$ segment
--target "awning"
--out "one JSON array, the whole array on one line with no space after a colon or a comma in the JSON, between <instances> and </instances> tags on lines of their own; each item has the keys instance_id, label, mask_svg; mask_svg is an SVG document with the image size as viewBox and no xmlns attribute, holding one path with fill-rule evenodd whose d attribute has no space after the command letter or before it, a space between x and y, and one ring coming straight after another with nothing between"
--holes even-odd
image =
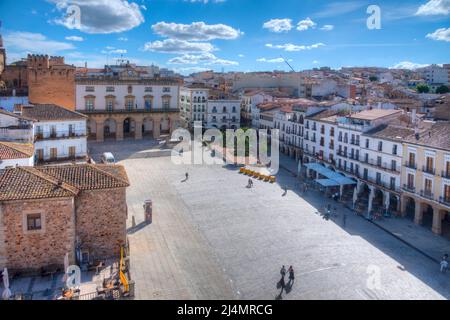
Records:
<instances>
[{"instance_id":1,"label":"awning","mask_svg":"<svg viewBox=\"0 0 450 320\"><path fill-rule=\"evenodd\" d=\"M337 186L341 185L339 183L331 179L316 179L315 181L321 185L325 187L330 187Z\"/></svg>"},{"instance_id":2,"label":"awning","mask_svg":"<svg viewBox=\"0 0 450 320\"><path fill-rule=\"evenodd\" d=\"M328 187L332 186L351 185L355 185L356 183L355 181L338 173L323 166L317 163L309 163L304 165L309 169L315 171L319 174L327 178L328 179L316 179L315 181L323 186Z\"/></svg>"}]
</instances>

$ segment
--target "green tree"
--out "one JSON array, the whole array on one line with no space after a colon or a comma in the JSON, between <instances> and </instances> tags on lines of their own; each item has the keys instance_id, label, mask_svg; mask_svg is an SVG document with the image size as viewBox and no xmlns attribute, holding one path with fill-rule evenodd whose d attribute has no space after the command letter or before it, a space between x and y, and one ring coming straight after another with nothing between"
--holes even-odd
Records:
<instances>
[{"instance_id":1,"label":"green tree","mask_svg":"<svg viewBox=\"0 0 450 320\"><path fill-rule=\"evenodd\" d=\"M436 90L436 93L439 94L445 94L450 92L450 90L448 86L443 85L439 86Z\"/></svg>"},{"instance_id":2,"label":"green tree","mask_svg":"<svg viewBox=\"0 0 450 320\"><path fill-rule=\"evenodd\" d=\"M370 76L369 79L372 83L373 82L378 81L378 78L375 76Z\"/></svg>"},{"instance_id":3,"label":"green tree","mask_svg":"<svg viewBox=\"0 0 450 320\"><path fill-rule=\"evenodd\" d=\"M430 89L428 85L424 84L418 84L416 88L417 92L420 93L429 93Z\"/></svg>"}]
</instances>

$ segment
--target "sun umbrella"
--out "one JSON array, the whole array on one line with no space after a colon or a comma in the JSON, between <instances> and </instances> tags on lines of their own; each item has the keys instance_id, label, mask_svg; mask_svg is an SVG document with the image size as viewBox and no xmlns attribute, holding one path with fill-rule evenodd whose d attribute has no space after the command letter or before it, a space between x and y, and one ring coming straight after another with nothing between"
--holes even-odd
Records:
<instances>
[{"instance_id":1,"label":"sun umbrella","mask_svg":"<svg viewBox=\"0 0 450 320\"><path fill-rule=\"evenodd\" d=\"M2 294L2 298L5 300L8 300L11 296L12 294L9 288L9 278L7 268L4 268L4 270L2 274L3 275L3 279L4 289Z\"/></svg>"}]
</instances>

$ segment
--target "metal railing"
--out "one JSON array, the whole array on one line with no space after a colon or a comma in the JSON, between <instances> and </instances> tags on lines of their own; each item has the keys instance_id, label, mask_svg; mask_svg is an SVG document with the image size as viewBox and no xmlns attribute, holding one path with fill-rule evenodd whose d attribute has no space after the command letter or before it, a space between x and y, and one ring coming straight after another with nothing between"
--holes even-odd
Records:
<instances>
[{"instance_id":1,"label":"metal railing","mask_svg":"<svg viewBox=\"0 0 450 320\"><path fill-rule=\"evenodd\" d=\"M45 133L41 132L37 132L34 137L36 142L37 141L48 140L65 139L74 138L79 138L86 137L88 133L84 132L77 132L61 131L57 131L55 132Z\"/></svg>"},{"instance_id":2,"label":"metal railing","mask_svg":"<svg viewBox=\"0 0 450 320\"><path fill-rule=\"evenodd\" d=\"M443 196L439 197L439 201L440 203L445 205L449 207L450 207L450 198L448 197L441 197Z\"/></svg>"},{"instance_id":3,"label":"metal railing","mask_svg":"<svg viewBox=\"0 0 450 320\"><path fill-rule=\"evenodd\" d=\"M421 196L428 199L433 200L434 200L434 195L431 191L427 190L421 190L420 192L420 196Z\"/></svg>"},{"instance_id":4,"label":"metal railing","mask_svg":"<svg viewBox=\"0 0 450 320\"><path fill-rule=\"evenodd\" d=\"M422 166L422 170L423 172L428 173L434 175L435 175L436 170L434 169L436 168L432 168L427 166Z\"/></svg>"},{"instance_id":5,"label":"metal railing","mask_svg":"<svg viewBox=\"0 0 450 320\"><path fill-rule=\"evenodd\" d=\"M415 193L416 190L414 186L406 185L408 184L403 184L403 188L402 189L406 191L411 193Z\"/></svg>"},{"instance_id":6,"label":"metal railing","mask_svg":"<svg viewBox=\"0 0 450 320\"><path fill-rule=\"evenodd\" d=\"M405 162L405 167L412 169L416 169L415 170L417 169L417 165L416 163L412 163L408 161Z\"/></svg>"},{"instance_id":7,"label":"metal railing","mask_svg":"<svg viewBox=\"0 0 450 320\"><path fill-rule=\"evenodd\" d=\"M450 171L442 171L441 173L441 177L448 179L450 179Z\"/></svg>"},{"instance_id":8,"label":"metal railing","mask_svg":"<svg viewBox=\"0 0 450 320\"><path fill-rule=\"evenodd\" d=\"M124 108L122 109L114 109L110 111L106 109L102 109L82 110L75 110L82 113L87 114L96 114L127 113L152 113L177 112L181 111L177 108L136 108L128 109Z\"/></svg>"}]
</instances>

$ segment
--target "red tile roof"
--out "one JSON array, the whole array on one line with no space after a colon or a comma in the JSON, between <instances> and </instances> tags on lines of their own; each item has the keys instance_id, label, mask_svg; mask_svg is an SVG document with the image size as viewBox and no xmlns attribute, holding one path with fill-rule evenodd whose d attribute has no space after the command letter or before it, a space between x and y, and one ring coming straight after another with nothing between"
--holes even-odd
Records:
<instances>
[{"instance_id":1,"label":"red tile roof","mask_svg":"<svg viewBox=\"0 0 450 320\"><path fill-rule=\"evenodd\" d=\"M32 144L28 144L16 143L0 141L0 160L17 159L29 158L33 156L34 152L34 147Z\"/></svg>"},{"instance_id":2,"label":"red tile roof","mask_svg":"<svg viewBox=\"0 0 450 320\"><path fill-rule=\"evenodd\" d=\"M38 199L49 198L72 197L78 195L80 191L87 190L95 190L121 188L125 188L129 186L129 182L124 167L119 165L99 165L84 164L80 165L70 165L43 167L22 167L0 170L0 201Z\"/></svg>"}]
</instances>

